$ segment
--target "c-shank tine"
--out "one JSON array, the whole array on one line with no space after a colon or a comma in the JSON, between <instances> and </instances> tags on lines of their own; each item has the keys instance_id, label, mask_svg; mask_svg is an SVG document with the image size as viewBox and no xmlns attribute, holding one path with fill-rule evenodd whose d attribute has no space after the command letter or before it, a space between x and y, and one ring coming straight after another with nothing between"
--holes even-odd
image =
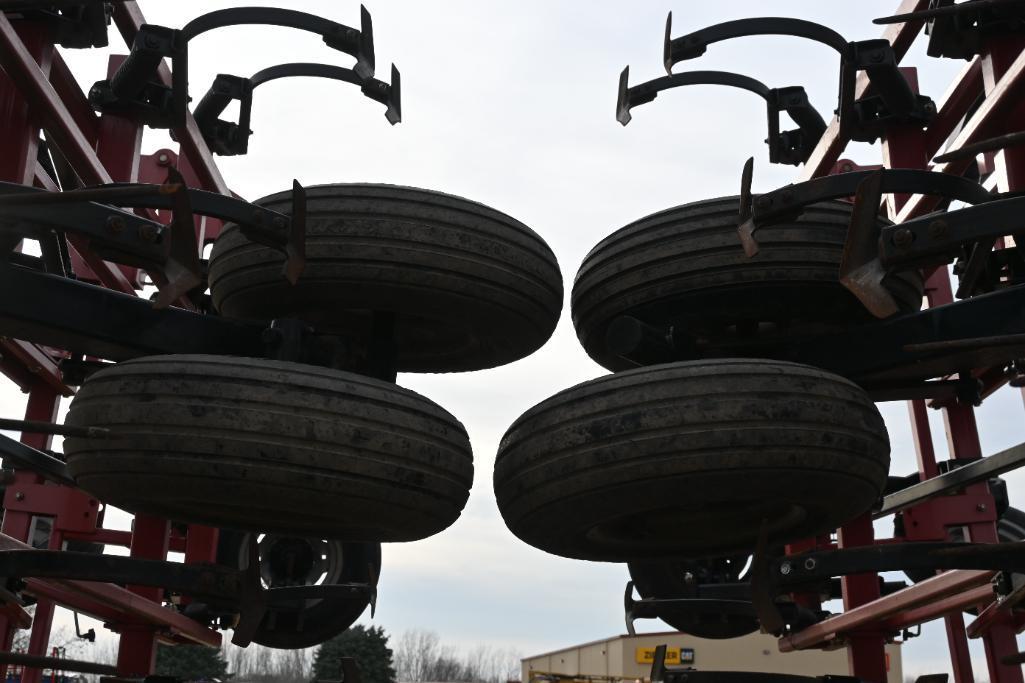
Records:
<instances>
[{"instance_id":1,"label":"c-shank tine","mask_svg":"<svg viewBox=\"0 0 1025 683\"><path fill-rule=\"evenodd\" d=\"M751 564L751 600L760 624L762 633L781 634L786 624L775 602L776 591L773 590L773 580L769 574L770 568L767 554L768 540L768 521L763 519Z\"/></svg>"},{"instance_id":2,"label":"c-shank tine","mask_svg":"<svg viewBox=\"0 0 1025 683\"><path fill-rule=\"evenodd\" d=\"M665 27L663 54L663 63L667 74L672 74L672 60L671 41L672 19L672 12L670 11L667 16Z\"/></svg>"},{"instance_id":3,"label":"c-shank tine","mask_svg":"<svg viewBox=\"0 0 1025 683\"><path fill-rule=\"evenodd\" d=\"M293 180L292 197L292 212L288 239L285 249L287 257L284 268L284 275L289 282L294 285L305 268L306 260L305 242L306 238L306 193L304 188L297 180Z\"/></svg>"},{"instance_id":4,"label":"c-shank tine","mask_svg":"<svg viewBox=\"0 0 1025 683\"><path fill-rule=\"evenodd\" d=\"M754 236L754 232L757 228L752 218L752 194L751 190L753 179L753 157L749 157L745 163L742 172L740 195L740 204L738 216L738 236L745 252L749 258L755 256L759 250L759 246Z\"/></svg>"},{"instance_id":5,"label":"c-shank tine","mask_svg":"<svg viewBox=\"0 0 1025 683\"><path fill-rule=\"evenodd\" d=\"M167 282L161 286L154 306L159 309L165 308L200 284L202 279L195 228L194 216L188 191L183 178L177 170L172 167L168 169L168 176L165 187L172 188L170 192L172 199L172 218L168 228L170 243L167 248L167 258L163 268L163 274Z\"/></svg>"},{"instance_id":6,"label":"c-shank tine","mask_svg":"<svg viewBox=\"0 0 1025 683\"><path fill-rule=\"evenodd\" d=\"M879 258L879 234L878 213L882 195L883 173L875 172L866 177L858 186L839 270L839 282L854 294L875 317L884 318L894 314L899 310L892 296L883 283L885 271Z\"/></svg>"},{"instance_id":7,"label":"c-shank tine","mask_svg":"<svg viewBox=\"0 0 1025 683\"><path fill-rule=\"evenodd\" d=\"M251 643L266 613L268 604L268 597L262 585L260 566L259 548L255 535L250 535L248 549L248 565L244 571L241 583L239 617L233 633L232 642L235 646L246 647Z\"/></svg>"}]
</instances>

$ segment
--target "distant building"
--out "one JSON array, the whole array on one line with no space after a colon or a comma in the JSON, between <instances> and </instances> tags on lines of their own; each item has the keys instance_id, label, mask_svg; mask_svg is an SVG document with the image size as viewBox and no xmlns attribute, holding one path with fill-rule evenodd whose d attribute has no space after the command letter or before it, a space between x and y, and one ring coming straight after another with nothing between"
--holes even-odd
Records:
<instances>
[{"instance_id":1,"label":"distant building","mask_svg":"<svg viewBox=\"0 0 1025 683\"><path fill-rule=\"evenodd\" d=\"M810 650L787 653L779 652L776 637L757 633L729 640L707 640L676 632L616 636L521 659L522 683L572 679L584 681L593 676L591 683L646 681L650 675L652 654L658 645L667 644L667 665L683 664L705 671L738 671L780 673L811 676L834 675L849 675L846 649L830 651ZM888 683L902 683L902 672L899 645L887 645Z\"/></svg>"}]
</instances>

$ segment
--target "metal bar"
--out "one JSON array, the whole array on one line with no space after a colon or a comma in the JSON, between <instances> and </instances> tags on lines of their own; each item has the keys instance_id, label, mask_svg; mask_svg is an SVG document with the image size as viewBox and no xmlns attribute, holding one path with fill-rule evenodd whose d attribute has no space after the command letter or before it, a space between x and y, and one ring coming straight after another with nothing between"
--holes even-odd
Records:
<instances>
[{"instance_id":1,"label":"metal bar","mask_svg":"<svg viewBox=\"0 0 1025 683\"><path fill-rule=\"evenodd\" d=\"M44 421L20 420L0 418L0 429L7 430L16 430L31 433L38 433L68 436L76 436L88 438L103 438L109 434L109 429L98 427L79 427L52 423Z\"/></svg>"},{"instance_id":2,"label":"metal bar","mask_svg":"<svg viewBox=\"0 0 1025 683\"><path fill-rule=\"evenodd\" d=\"M0 453L6 465L12 465L16 468L30 471L46 479L65 485L74 487L75 483L68 472L65 463L37 449L0 434ZM51 434L54 432L38 432L34 430L28 430L29 433L44 433Z\"/></svg>"},{"instance_id":3,"label":"metal bar","mask_svg":"<svg viewBox=\"0 0 1025 683\"><path fill-rule=\"evenodd\" d=\"M24 296L0 298L0 333L109 360L119 360L161 353L211 353L227 355L259 356L264 353L260 333L265 325L203 315L175 308L155 309L149 301L96 286L19 268L0 268L0 291L32 293L32 297ZM59 303L60 315L54 312Z\"/></svg>"},{"instance_id":4,"label":"metal bar","mask_svg":"<svg viewBox=\"0 0 1025 683\"><path fill-rule=\"evenodd\" d=\"M1010 116L1012 111L1022 106L1020 92L1025 82L1025 51L1023 51L1000 78L996 85L987 95L983 102L946 150L949 153L992 136ZM918 194L906 203L897 216L897 222L902 222L930 211L936 204L936 199ZM935 171L960 175L974 159L958 159L934 166Z\"/></svg>"},{"instance_id":5,"label":"metal bar","mask_svg":"<svg viewBox=\"0 0 1025 683\"><path fill-rule=\"evenodd\" d=\"M782 653L822 646L857 629L881 623L885 619L929 603L919 615L923 622L943 615L935 611L937 607L945 607L942 603L943 599L977 587L990 581L995 572L984 570L956 570L947 572L866 604L856 607L781 639L779 645Z\"/></svg>"},{"instance_id":6,"label":"metal bar","mask_svg":"<svg viewBox=\"0 0 1025 683\"><path fill-rule=\"evenodd\" d=\"M887 630L896 631L914 626L935 619L937 615L955 613L992 601L994 596L992 586L987 584L938 600L926 605L902 611L883 622Z\"/></svg>"},{"instance_id":7,"label":"metal bar","mask_svg":"<svg viewBox=\"0 0 1025 683\"><path fill-rule=\"evenodd\" d=\"M18 665L28 667L53 669L54 671L84 673L104 675L116 675L117 671L114 666L93 662L54 657L39 656L10 652L0 652L0 663Z\"/></svg>"},{"instance_id":8,"label":"metal bar","mask_svg":"<svg viewBox=\"0 0 1025 683\"><path fill-rule=\"evenodd\" d=\"M98 133L99 119L78 84L59 52L55 52L49 75L49 79L61 102L65 104L78 127L88 140L95 141Z\"/></svg>"},{"instance_id":9,"label":"metal bar","mask_svg":"<svg viewBox=\"0 0 1025 683\"><path fill-rule=\"evenodd\" d=\"M952 470L947 473L924 481L885 497L881 508L873 514L874 519L878 519L915 505L945 492L962 488L970 484L981 482L1025 465L1025 442L1018 445L964 466Z\"/></svg>"}]
</instances>

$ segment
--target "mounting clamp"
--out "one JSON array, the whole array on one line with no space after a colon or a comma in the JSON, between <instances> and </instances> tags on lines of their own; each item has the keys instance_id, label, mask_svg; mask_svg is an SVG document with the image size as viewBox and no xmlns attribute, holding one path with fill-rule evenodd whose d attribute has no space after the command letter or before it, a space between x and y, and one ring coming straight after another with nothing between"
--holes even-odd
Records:
<instances>
[{"instance_id":1,"label":"mounting clamp","mask_svg":"<svg viewBox=\"0 0 1025 683\"><path fill-rule=\"evenodd\" d=\"M95 83L89 93L89 102L100 111L134 115L153 128L182 128L186 122L188 98L188 43L199 35L217 28L239 25L271 25L293 28L318 34L329 47L355 57L356 63L353 69L361 78L368 79L374 76L375 62L372 25L369 12L361 5L361 29L357 30L317 16L291 9L260 7L242 7L214 11L196 18L179 30L147 24L139 28L129 54L112 78ZM165 58L170 58L172 63L170 88L159 81L158 72Z\"/></svg>"},{"instance_id":2,"label":"mounting clamp","mask_svg":"<svg viewBox=\"0 0 1025 683\"><path fill-rule=\"evenodd\" d=\"M935 115L935 105L927 98L915 94L900 71L891 45L885 38L851 42L829 27L800 19L786 18L752 18L730 21L708 27L677 38L671 38L672 18L671 12L667 19L663 52L664 65L668 74L676 63L701 56L711 44L739 37L759 35L781 35L799 37L822 43L836 50L841 56L838 115L841 132L855 140L873 141L885 125L892 123L923 123ZM854 99L857 71L866 72L878 100L867 98L857 106Z\"/></svg>"}]
</instances>

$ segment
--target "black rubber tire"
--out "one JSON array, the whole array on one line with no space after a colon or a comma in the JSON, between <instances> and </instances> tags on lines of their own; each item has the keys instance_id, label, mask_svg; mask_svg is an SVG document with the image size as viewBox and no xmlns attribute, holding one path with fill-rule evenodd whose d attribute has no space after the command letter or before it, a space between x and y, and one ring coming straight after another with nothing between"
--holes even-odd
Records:
<instances>
[{"instance_id":1,"label":"black rubber tire","mask_svg":"<svg viewBox=\"0 0 1025 683\"><path fill-rule=\"evenodd\" d=\"M864 391L845 379L811 367L775 361L728 359L659 365L606 376L568 389L527 411L505 432L496 459L494 485L500 511L513 534L541 550L573 558L602 561L712 557L752 551L763 519L769 518L769 541L780 544L833 530L873 507L886 483L890 447L882 417Z\"/></svg>"},{"instance_id":2,"label":"black rubber tire","mask_svg":"<svg viewBox=\"0 0 1025 683\"><path fill-rule=\"evenodd\" d=\"M335 370L261 359L182 355L143 358L119 363L88 378L72 401L66 424L111 428L113 436L105 439L67 438L65 442L68 469L80 487L108 503L127 510L218 527L288 535L372 542L419 540L439 532L456 520L466 501L473 477L472 455L465 429L453 416L423 396L391 384Z\"/></svg>"},{"instance_id":3,"label":"black rubber tire","mask_svg":"<svg viewBox=\"0 0 1025 683\"><path fill-rule=\"evenodd\" d=\"M635 367L608 349L605 338L610 325L618 316L631 316L651 325L669 327L699 340L700 356L762 357L757 338L840 329L875 319L838 280L838 271L851 213L851 203L831 201L811 205L798 220L760 228L756 234L761 251L751 259L745 255L737 234L738 197L726 197L687 204L656 213L620 229L596 245L585 258L575 278L571 299L573 321L581 344L594 361L613 371ZM904 272L887 283L903 311L920 309L924 283L918 272Z\"/></svg>"},{"instance_id":4,"label":"black rubber tire","mask_svg":"<svg viewBox=\"0 0 1025 683\"><path fill-rule=\"evenodd\" d=\"M672 599L683 598L695 598L697 594L686 581L684 577L689 573L694 577L694 587L701 583L725 583L739 580L738 572L722 571L725 563L717 561L673 561L669 562L632 562L628 564L628 569L636 590L642 598ZM681 606L661 606L658 611L658 618L676 630L696 637L712 639L726 639L744 636L759 630L759 623L752 604L749 613L745 614L712 609L708 610L689 609ZM743 569L743 557L728 558L730 569Z\"/></svg>"},{"instance_id":5,"label":"black rubber tire","mask_svg":"<svg viewBox=\"0 0 1025 683\"><path fill-rule=\"evenodd\" d=\"M295 608L279 608L269 611L254 634L253 642L268 647L282 649L302 649L318 645L345 631L361 616L369 604L369 599L345 600L310 600ZM332 583L369 583L376 586L381 570L381 544L342 542L343 562L337 576L332 577ZM251 535L229 530L220 530L217 554L217 563L244 570L248 565L248 543Z\"/></svg>"},{"instance_id":6,"label":"black rubber tire","mask_svg":"<svg viewBox=\"0 0 1025 683\"><path fill-rule=\"evenodd\" d=\"M295 287L282 278L282 253L248 241L234 224L227 224L214 245L209 268L210 290L215 307L224 316L252 319L299 317L323 332L342 334L357 340L370 336L371 310L396 313L398 364L399 372L443 372L477 370L506 364L531 354L549 339L560 317L564 294L561 275L554 253L537 234L518 221L485 205L438 192L393 185L353 184L308 187L306 268ZM291 213L291 193L281 193L260 199L257 203L283 213Z\"/></svg>"}]
</instances>

